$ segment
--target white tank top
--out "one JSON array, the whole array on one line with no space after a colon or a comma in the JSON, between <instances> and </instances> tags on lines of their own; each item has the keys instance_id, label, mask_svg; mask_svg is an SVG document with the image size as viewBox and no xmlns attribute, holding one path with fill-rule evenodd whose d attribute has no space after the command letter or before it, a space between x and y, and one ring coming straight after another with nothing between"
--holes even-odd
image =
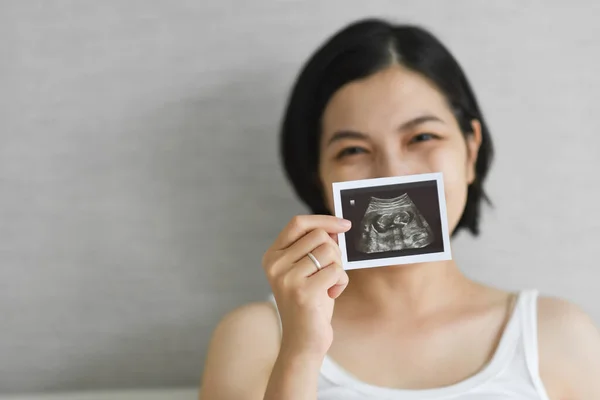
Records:
<instances>
[{"instance_id":1,"label":"white tank top","mask_svg":"<svg viewBox=\"0 0 600 400\"><path fill-rule=\"evenodd\" d=\"M318 386L318 400L356 400L361 399L384 400L550 400L540 379L538 361L537 326L537 300L538 292L534 290L526 290L520 292L512 314L507 324L495 353L489 363L478 373L454 385L439 388L420 390L405 390L388 388L371 385L360 381L338 365L327 355L323 361L320 372ZM276 307L274 298L271 294L270 299Z\"/></svg>"}]
</instances>

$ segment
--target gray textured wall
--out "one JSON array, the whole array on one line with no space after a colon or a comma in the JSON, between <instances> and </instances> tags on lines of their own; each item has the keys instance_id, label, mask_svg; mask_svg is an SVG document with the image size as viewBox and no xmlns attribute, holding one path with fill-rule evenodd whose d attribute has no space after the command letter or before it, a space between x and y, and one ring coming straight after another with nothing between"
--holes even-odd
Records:
<instances>
[{"instance_id":1,"label":"gray textured wall","mask_svg":"<svg viewBox=\"0 0 600 400\"><path fill-rule=\"evenodd\" d=\"M210 334L221 314L242 303L263 298L269 291L260 267L261 254L289 217L303 210L290 191L279 169L276 151L276 131L287 92L302 61L327 36L352 18L373 15L422 24L435 30L458 57L471 78L491 125L499 154L488 187L497 208L485 216L484 236L476 241L464 235L453 244L456 257L473 277L508 288L536 287L579 303L600 323L600 266L596 251L600 237L600 125L597 112L600 101L600 1L345 1L134 1L0 0L0 392L197 384Z\"/></svg>"}]
</instances>

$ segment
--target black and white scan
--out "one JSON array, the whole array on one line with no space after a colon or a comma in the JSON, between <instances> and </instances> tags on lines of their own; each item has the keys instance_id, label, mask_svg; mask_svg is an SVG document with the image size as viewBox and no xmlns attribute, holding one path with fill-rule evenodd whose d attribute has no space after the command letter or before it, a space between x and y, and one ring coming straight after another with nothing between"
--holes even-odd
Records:
<instances>
[{"instance_id":1,"label":"black and white scan","mask_svg":"<svg viewBox=\"0 0 600 400\"><path fill-rule=\"evenodd\" d=\"M363 253L370 254L391 251L424 248L433 242L434 236L431 228L408 194L404 193L400 196L389 199L371 197L364 216L360 224L361 234L357 237L356 249Z\"/></svg>"}]
</instances>

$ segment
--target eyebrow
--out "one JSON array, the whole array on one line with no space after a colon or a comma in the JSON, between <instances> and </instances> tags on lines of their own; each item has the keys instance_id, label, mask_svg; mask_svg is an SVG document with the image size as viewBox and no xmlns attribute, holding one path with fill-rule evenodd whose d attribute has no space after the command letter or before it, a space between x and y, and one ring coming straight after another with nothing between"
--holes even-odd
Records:
<instances>
[{"instance_id":1,"label":"eyebrow","mask_svg":"<svg viewBox=\"0 0 600 400\"><path fill-rule=\"evenodd\" d=\"M406 130L412 128L413 128L421 124L428 122L436 122L443 123L444 125L445 122L439 118L435 116L430 114L426 114L415 118L404 123L397 129L400 131Z\"/></svg>"},{"instance_id":2,"label":"eyebrow","mask_svg":"<svg viewBox=\"0 0 600 400\"><path fill-rule=\"evenodd\" d=\"M433 115L426 115L420 116L403 123L398 127L398 131L402 131L410 129L427 122L437 122L444 123L444 121L437 117ZM360 132L348 130L342 130L334 133L326 145L328 146L337 141L345 139L353 139L364 140L368 139L368 135Z\"/></svg>"}]
</instances>

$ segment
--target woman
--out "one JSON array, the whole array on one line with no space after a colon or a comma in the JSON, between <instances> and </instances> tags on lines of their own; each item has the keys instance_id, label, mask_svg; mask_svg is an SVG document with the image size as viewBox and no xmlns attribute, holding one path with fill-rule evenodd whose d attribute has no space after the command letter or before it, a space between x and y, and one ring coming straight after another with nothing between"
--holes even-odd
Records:
<instances>
[{"instance_id":1,"label":"woman","mask_svg":"<svg viewBox=\"0 0 600 400\"><path fill-rule=\"evenodd\" d=\"M276 301L247 305L228 314L216 329L206 362L201 396L202 400L231 399L452 399L585 400L600 399L600 335L588 316L575 306L563 300L538 296L534 290L512 293L478 283L461 274L455 260L343 271L335 234L348 231L350 222L333 217L332 182L433 172L443 172L449 229L454 234L464 228L477 236L481 201L486 200L483 185L493 153L490 134L466 77L452 55L435 37L419 27L392 25L378 20L363 20L350 25L331 38L312 57L299 76L288 104L282 130L282 152L286 171L298 195L313 210L313 215L293 217L264 255L263 264ZM311 255L324 267L320 271Z\"/></svg>"}]
</instances>

